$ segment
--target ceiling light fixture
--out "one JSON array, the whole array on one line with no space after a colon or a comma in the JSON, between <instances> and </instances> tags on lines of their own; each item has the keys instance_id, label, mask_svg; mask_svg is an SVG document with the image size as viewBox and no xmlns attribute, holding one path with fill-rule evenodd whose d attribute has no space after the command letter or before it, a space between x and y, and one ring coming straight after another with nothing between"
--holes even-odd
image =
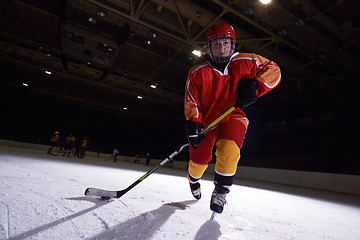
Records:
<instances>
[{"instance_id":1,"label":"ceiling light fixture","mask_svg":"<svg viewBox=\"0 0 360 240\"><path fill-rule=\"evenodd\" d=\"M192 53L197 56L200 57L201 55L201 51L197 50L193 50Z\"/></svg>"},{"instance_id":2,"label":"ceiling light fixture","mask_svg":"<svg viewBox=\"0 0 360 240\"><path fill-rule=\"evenodd\" d=\"M98 16L104 17L108 14L107 13L99 9L97 9L97 12L96 12Z\"/></svg>"},{"instance_id":3,"label":"ceiling light fixture","mask_svg":"<svg viewBox=\"0 0 360 240\"><path fill-rule=\"evenodd\" d=\"M51 75L51 72L46 70L45 69L45 73L49 75Z\"/></svg>"},{"instance_id":4,"label":"ceiling light fixture","mask_svg":"<svg viewBox=\"0 0 360 240\"><path fill-rule=\"evenodd\" d=\"M96 23L96 19L95 19L91 17L89 17L88 20L89 22Z\"/></svg>"},{"instance_id":5,"label":"ceiling light fixture","mask_svg":"<svg viewBox=\"0 0 360 240\"><path fill-rule=\"evenodd\" d=\"M299 27L305 26L304 25L305 23L303 19L297 19L299 20L295 21L295 25Z\"/></svg>"},{"instance_id":6,"label":"ceiling light fixture","mask_svg":"<svg viewBox=\"0 0 360 240\"><path fill-rule=\"evenodd\" d=\"M151 84L150 87L154 89L158 88L157 87L156 85Z\"/></svg>"},{"instance_id":7,"label":"ceiling light fixture","mask_svg":"<svg viewBox=\"0 0 360 240\"><path fill-rule=\"evenodd\" d=\"M138 99L142 99L142 96L137 96Z\"/></svg>"},{"instance_id":8,"label":"ceiling light fixture","mask_svg":"<svg viewBox=\"0 0 360 240\"><path fill-rule=\"evenodd\" d=\"M123 107L123 110L127 110L128 108L127 107Z\"/></svg>"},{"instance_id":9,"label":"ceiling light fixture","mask_svg":"<svg viewBox=\"0 0 360 240\"><path fill-rule=\"evenodd\" d=\"M26 83L21 84L26 87L28 87L28 84Z\"/></svg>"},{"instance_id":10,"label":"ceiling light fixture","mask_svg":"<svg viewBox=\"0 0 360 240\"><path fill-rule=\"evenodd\" d=\"M278 33L280 36L285 36L287 34L287 30L283 28L284 29L279 30Z\"/></svg>"},{"instance_id":11,"label":"ceiling light fixture","mask_svg":"<svg viewBox=\"0 0 360 240\"><path fill-rule=\"evenodd\" d=\"M264 4L268 4L272 1L270 0L258 0L262 3Z\"/></svg>"}]
</instances>

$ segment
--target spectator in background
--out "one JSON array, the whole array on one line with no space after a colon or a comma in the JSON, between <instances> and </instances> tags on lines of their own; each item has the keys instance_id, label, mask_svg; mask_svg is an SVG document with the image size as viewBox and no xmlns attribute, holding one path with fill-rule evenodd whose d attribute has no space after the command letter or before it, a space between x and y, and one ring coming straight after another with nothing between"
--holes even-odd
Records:
<instances>
[{"instance_id":1,"label":"spectator in background","mask_svg":"<svg viewBox=\"0 0 360 240\"><path fill-rule=\"evenodd\" d=\"M79 140L75 140L73 149L74 157L80 157L80 144Z\"/></svg>"},{"instance_id":2,"label":"spectator in background","mask_svg":"<svg viewBox=\"0 0 360 240\"><path fill-rule=\"evenodd\" d=\"M72 157L70 155L72 150L74 146L75 141L75 137L74 137L71 132L67 138L66 137L64 152L62 156Z\"/></svg>"},{"instance_id":3,"label":"spectator in background","mask_svg":"<svg viewBox=\"0 0 360 240\"><path fill-rule=\"evenodd\" d=\"M149 165L151 157L151 154L149 150L146 154L146 165Z\"/></svg>"},{"instance_id":4,"label":"spectator in background","mask_svg":"<svg viewBox=\"0 0 360 240\"><path fill-rule=\"evenodd\" d=\"M80 156L78 157L83 158L84 158L86 149L88 145L88 138L86 137L85 136L81 144Z\"/></svg>"},{"instance_id":5,"label":"spectator in background","mask_svg":"<svg viewBox=\"0 0 360 240\"><path fill-rule=\"evenodd\" d=\"M98 147L97 156L99 158L102 151L102 147Z\"/></svg>"},{"instance_id":6,"label":"spectator in background","mask_svg":"<svg viewBox=\"0 0 360 240\"><path fill-rule=\"evenodd\" d=\"M113 148L113 162L116 162L117 161L116 157L119 155L119 151L115 148Z\"/></svg>"},{"instance_id":7,"label":"spectator in background","mask_svg":"<svg viewBox=\"0 0 360 240\"><path fill-rule=\"evenodd\" d=\"M138 153L135 157L134 162L138 164L139 164L139 157Z\"/></svg>"},{"instance_id":8,"label":"spectator in background","mask_svg":"<svg viewBox=\"0 0 360 240\"><path fill-rule=\"evenodd\" d=\"M55 131L50 140L50 146L47 152L48 154L55 155L55 154L51 152L53 148L54 147L58 144L59 138L59 132L57 131Z\"/></svg>"}]
</instances>

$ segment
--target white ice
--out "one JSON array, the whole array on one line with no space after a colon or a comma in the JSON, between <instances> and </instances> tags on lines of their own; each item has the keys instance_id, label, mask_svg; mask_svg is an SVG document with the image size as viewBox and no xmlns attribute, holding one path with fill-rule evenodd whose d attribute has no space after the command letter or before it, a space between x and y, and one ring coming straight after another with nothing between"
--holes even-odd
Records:
<instances>
[{"instance_id":1,"label":"white ice","mask_svg":"<svg viewBox=\"0 0 360 240\"><path fill-rule=\"evenodd\" d=\"M210 197L213 189L212 176L207 174L201 182L203 197L197 202L191 195L186 177L186 170L172 169L163 166L119 199L107 202L94 198L83 197L86 187L104 188L110 190L124 189L153 167L126 162L113 163L108 156L99 159L87 157L83 159L52 156L40 151L6 147L0 147L0 239L126 239L137 240L141 239L200 240L222 239L281 240L292 239L315 240L319 239L360 240L360 196L349 195L246 180L236 179L227 198L228 202L222 214L218 214L214 220L209 220L211 215L209 207Z\"/></svg>"}]
</instances>

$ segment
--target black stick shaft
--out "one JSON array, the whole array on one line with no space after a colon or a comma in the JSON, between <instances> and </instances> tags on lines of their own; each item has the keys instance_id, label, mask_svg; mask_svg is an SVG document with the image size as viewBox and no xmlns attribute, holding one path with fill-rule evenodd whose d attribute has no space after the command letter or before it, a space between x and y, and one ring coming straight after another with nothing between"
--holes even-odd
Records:
<instances>
[{"instance_id":1,"label":"black stick shaft","mask_svg":"<svg viewBox=\"0 0 360 240\"><path fill-rule=\"evenodd\" d=\"M162 166L168 162L174 157L184 150L185 148L189 146L189 144L185 144L178 150L180 151L176 151L169 156L169 157L165 159L156 166L150 170L133 183L130 186L123 190L117 192L117 198L119 198L145 179L146 178Z\"/></svg>"}]
</instances>

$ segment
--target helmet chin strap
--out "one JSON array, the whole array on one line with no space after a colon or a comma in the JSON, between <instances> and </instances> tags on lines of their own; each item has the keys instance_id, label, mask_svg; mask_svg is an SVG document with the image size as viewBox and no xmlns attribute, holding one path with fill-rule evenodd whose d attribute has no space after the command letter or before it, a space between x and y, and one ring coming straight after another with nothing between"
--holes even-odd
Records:
<instances>
[{"instance_id":1,"label":"helmet chin strap","mask_svg":"<svg viewBox=\"0 0 360 240\"><path fill-rule=\"evenodd\" d=\"M209 51L209 55L213 62L218 63L227 63L230 59L232 55L231 53L229 56L223 57L218 57L212 56L214 55L210 52Z\"/></svg>"}]
</instances>

